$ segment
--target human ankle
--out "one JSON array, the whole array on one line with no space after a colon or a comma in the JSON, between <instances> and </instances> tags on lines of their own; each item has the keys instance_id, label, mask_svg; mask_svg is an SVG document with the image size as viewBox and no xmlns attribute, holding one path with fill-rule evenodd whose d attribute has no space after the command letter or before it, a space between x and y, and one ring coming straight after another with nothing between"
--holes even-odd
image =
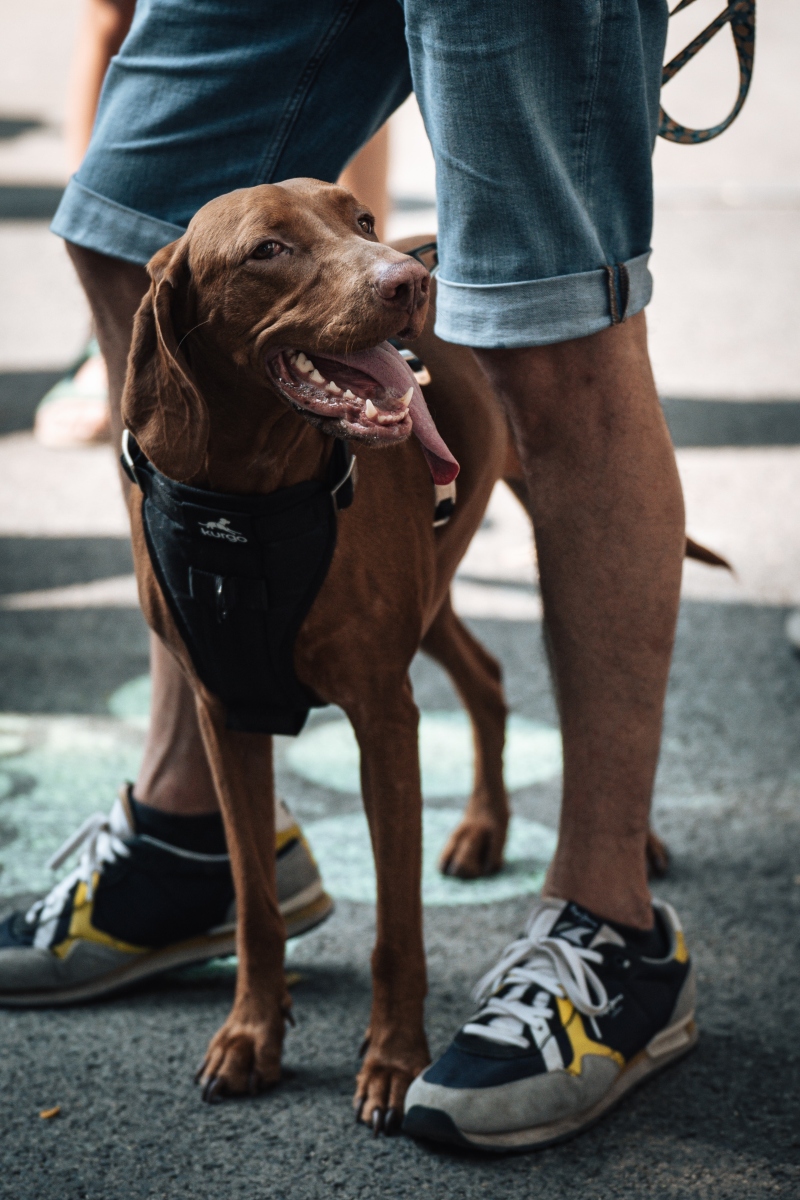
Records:
<instances>
[{"instance_id":1,"label":"human ankle","mask_svg":"<svg viewBox=\"0 0 800 1200\"><path fill-rule=\"evenodd\" d=\"M654 919L651 898L644 878L640 882L612 875L561 869L554 862L548 875L542 897L551 897L571 901L589 910L593 915L636 930L646 931L652 928Z\"/></svg>"}]
</instances>

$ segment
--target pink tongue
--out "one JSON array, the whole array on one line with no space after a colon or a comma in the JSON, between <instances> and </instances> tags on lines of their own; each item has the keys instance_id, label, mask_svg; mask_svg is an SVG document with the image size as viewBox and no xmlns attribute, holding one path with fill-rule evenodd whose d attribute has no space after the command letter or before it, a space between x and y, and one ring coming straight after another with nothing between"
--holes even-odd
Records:
<instances>
[{"instance_id":1,"label":"pink tongue","mask_svg":"<svg viewBox=\"0 0 800 1200\"><path fill-rule=\"evenodd\" d=\"M375 379L387 390L403 395L411 385L413 389L410 410L414 433L419 441L428 464L435 484L444 485L455 479L459 472L459 465L440 436L428 409L420 387L407 363L393 346L386 341L373 349L346 355L323 355L323 357L350 365Z\"/></svg>"}]
</instances>

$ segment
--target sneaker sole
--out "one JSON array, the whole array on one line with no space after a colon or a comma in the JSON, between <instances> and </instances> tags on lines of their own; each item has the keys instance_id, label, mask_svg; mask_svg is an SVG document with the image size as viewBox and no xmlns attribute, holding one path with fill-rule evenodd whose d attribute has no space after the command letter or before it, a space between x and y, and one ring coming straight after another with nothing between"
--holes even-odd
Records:
<instances>
[{"instance_id":1,"label":"sneaker sole","mask_svg":"<svg viewBox=\"0 0 800 1200\"><path fill-rule=\"evenodd\" d=\"M207 934L156 950L139 954L131 961L104 975L64 989L29 992L0 992L0 1007L23 1007L28 1008L65 1006L104 997L166 971L200 963L216 957L227 957L236 953L235 924L216 929ZM334 911L334 900L316 884L280 906L286 922L287 938L304 934L324 922ZM312 889L318 894L298 908L298 902Z\"/></svg>"},{"instance_id":2,"label":"sneaker sole","mask_svg":"<svg viewBox=\"0 0 800 1200\"><path fill-rule=\"evenodd\" d=\"M644 1050L631 1060L602 1099L590 1109L558 1121L525 1129L486 1135L466 1132L460 1129L448 1114L440 1110L414 1105L404 1117L403 1132L418 1138L437 1141L491 1153L520 1153L544 1148L569 1139L591 1127L619 1103L631 1091L690 1052L698 1041L698 1032L693 1014L655 1036Z\"/></svg>"}]
</instances>

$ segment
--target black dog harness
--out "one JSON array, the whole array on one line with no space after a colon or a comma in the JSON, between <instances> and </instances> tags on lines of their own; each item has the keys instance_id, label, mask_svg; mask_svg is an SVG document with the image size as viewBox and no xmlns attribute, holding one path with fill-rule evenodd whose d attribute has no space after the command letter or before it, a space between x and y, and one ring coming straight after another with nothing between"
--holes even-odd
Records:
<instances>
[{"instance_id":1,"label":"black dog harness","mask_svg":"<svg viewBox=\"0 0 800 1200\"><path fill-rule=\"evenodd\" d=\"M326 703L296 678L293 659L296 636L327 575L337 541L337 511L352 504L354 457L347 441L336 440L325 480L304 482L266 495L231 495L199 489L169 479L154 469L127 430L123 437L122 467L143 492L142 518L152 566L201 681L226 705L228 729L295 735L302 729L310 709Z\"/></svg>"}]
</instances>

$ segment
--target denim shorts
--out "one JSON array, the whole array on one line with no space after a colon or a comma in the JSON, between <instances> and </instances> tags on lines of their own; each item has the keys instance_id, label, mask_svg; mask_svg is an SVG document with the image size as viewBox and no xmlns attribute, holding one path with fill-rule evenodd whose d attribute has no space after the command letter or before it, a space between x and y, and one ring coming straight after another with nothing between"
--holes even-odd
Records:
<instances>
[{"instance_id":1,"label":"denim shorts","mask_svg":"<svg viewBox=\"0 0 800 1200\"><path fill-rule=\"evenodd\" d=\"M216 196L237 188L299 176L332 180L414 87L436 160L439 251L437 333L448 341L480 347L519 347L552 343L591 334L644 308L653 288L648 266L652 218L652 154L658 119L660 78L667 23L667 0L407 0L212 0L139 0L131 31L109 69L88 154L67 188L51 228L72 243L143 265L160 247L180 236L197 208Z\"/></svg>"}]
</instances>

